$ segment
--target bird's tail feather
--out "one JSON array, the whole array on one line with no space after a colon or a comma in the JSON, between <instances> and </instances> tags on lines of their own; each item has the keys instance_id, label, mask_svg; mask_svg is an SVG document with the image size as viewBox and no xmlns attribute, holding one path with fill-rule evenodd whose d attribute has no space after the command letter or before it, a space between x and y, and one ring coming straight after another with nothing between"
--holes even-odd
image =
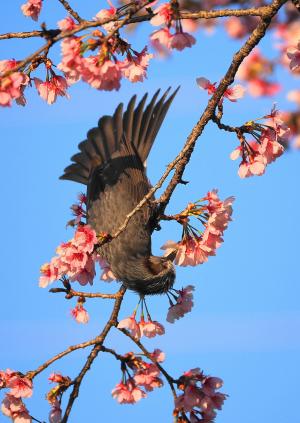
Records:
<instances>
[{"instance_id":1,"label":"bird's tail feather","mask_svg":"<svg viewBox=\"0 0 300 423\"><path fill-rule=\"evenodd\" d=\"M137 106L135 108L136 100L136 96L131 97L126 110L123 114L123 103L119 105L112 116L104 116L99 119L98 126L88 131L87 135L87 139L78 145L80 152L71 157L72 164L67 167L60 179L72 180L87 185L91 174L96 167L103 164L109 160L114 152L118 151L124 138L132 144L137 152L141 161L144 163L147 158L157 134L171 103L176 95L178 88L168 97L170 87L157 102L160 90L157 91L145 109L144 108L148 94L145 94Z\"/></svg>"}]
</instances>

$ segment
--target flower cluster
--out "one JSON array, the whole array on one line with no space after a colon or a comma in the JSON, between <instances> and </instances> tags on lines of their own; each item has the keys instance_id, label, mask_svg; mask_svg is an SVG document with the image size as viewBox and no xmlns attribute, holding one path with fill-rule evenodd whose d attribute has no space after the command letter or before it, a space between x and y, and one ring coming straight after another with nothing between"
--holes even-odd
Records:
<instances>
[{"instance_id":1,"label":"flower cluster","mask_svg":"<svg viewBox=\"0 0 300 423\"><path fill-rule=\"evenodd\" d=\"M268 59L261 54L257 47L243 62L239 68L237 75L238 78L248 83L248 90L249 94L255 97L264 96L271 96L277 94L281 88L280 84L273 82L268 79L273 72L273 63Z\"/></svg>"},{"instance_id":2,"label":"flower cluster","mask_svg":"<svg viewBox=\"0 0 300 423\"><path fill-rule=\"evenodd\" d=\"M180 242L169 241L160 248L166 250L165 255L166 257L174 251L176 252L175 260L175 264L182 266L194 266L208 261L208 257L216 254L216 249L219 248L224 239L222 237L225 230L228 226L228 222L231 221L233 197L230 197L223 201L220 200L217 194L217 190L212 190L203 198L197 202L189 204L187 208L176 216L177 220L183 225L183 236ZM203 232L197 231L189 224L189 216L194 216L203 224L205 228ZM209 203L203 204L204 200Z\"/></svg>"},{"instance_id":3,"label":"flower cluster","mask_svg":"<svg viewBox=\"0 0 300 423\"><path fill-rule=\"evenodd\" d=\"M248 141L243 137L240 138L241 144L231 153L230 157L233 161L240 157L242 158L239 168L238 173L241 178L243 178L255 175L260 175L264 174L267 165L274 161L283 154L284 150L282 143L288 136L289 132L289 128L284 123L279 112L274 108L273 108L270 115L266 115L261 119L268 119L266 123L262 124L252 121L246 123L247 131L254 136L254 141Z\"/></svg>"},{"instance_id":4,"label":"flower cluster","mask_svg":"<svg viewBox=\"0 0 300 423\"><path fill-rule=\"evenodd\" d=\"M13 59L11 60L4 60L0 61L0 102L0 106L11 106L13 99L20 105L25 105L26 103L23 93L25 87L29 82L28 76L21 72L14 72L5 77L1 77L1 75L13 68L19 63Z\"/></svg>"},{"instance_id":5,"label":"flower cluster","mask_svg":"<svg viewBox=\"0 0 300 423\"><path fill-rule=\"evenodd\" d=\"M223 386L223 382L220 378L205 376L198 367L183 374L178 380L178 387L183 393L175 399L175 406L174 415L179 417L181 413L190 413L190 422L194 423L199 422L212 423L216 416L216 410L221 410L223 404L226 398L226 395L216 391Z\"/></svg>"},{"instance_id":6,"label":"flower cluster","mask_svg":"<svg viewBox=\"0 0 300 423\"><path fill-rule=\"evenodd\" d=\"M83 37L77 37L75 36L67 38L62 41L62 60L58 67L64 73L69 84L76 82L81 79L89 84L95 89L109 91L120 88L120 81L123 76L133 82L143 81L146 77L146 73L149 61L153 56L147 52L147 46L140 52L133 50L129 44L120 38L112 37L106 40L104 36L99 30L93 31L93 36L84 41ZM98 48L98 54L85 57L84 54L89 51L94 51ZM123 61L119 60L118 54L127 55Z\"/></svg>"},{"instance_id":7,"label":"flower cluster","mask_svg":"<svg viewBox=\"0 0 300 423\"><path fill-rule=\"evenodd\" d=\"M52 282L66 276L72 281L77 280L81 285L92 284L95 274L95 268L93 254L92 255L94 248L97 243L97 237L95 231L88 225L79 225L73 238L68 242L60 244L56 251L58 256L53 257L49 263L44 264L41 268L42 275L40 278L39 286L45 288Z\"/></svg>"},{"instance_id":8,"label":"flower cluster","mask_svg":"<svg viewBox=\"0 0 300 423\"><path fill-rule=\"evenodd\" d=\"M163 55L167 55L171 49L175 49L181 51L185 48L189 48L196 43L195 37L184 31L180 18L180 15L177 2L171 2L169 3L164 3L154 10L155 16L149 22L154 26L163 26L163 28L153 32L150 36L150 41L153 48L158 51L159 54ZM171 28L175 29L175 33L171 33Z\"/></svg>"},{"instance_id":9,"label":"flower cluster","mask_svg":"<svg viewBox=\"0 0 300 423\"><path fill-rule=\"evenodd\" d=\"M25 405L22 400L22 398L28 398L32 396L32 384L31 380L21 374L21 373L8 369L5 371L0 371L0 388L10 388L10 390L5 396L2 402L1 409L2 413L6 416L12 419L14 423L31 423L32 419Z\"/></svg>"},{"instance_id":10,"label":"flower cluster","mask_svg":"<svg viewBox=\"0 0 300 423\"><path fill-rule=\"evenodd\" d=\"M245 93L245 89L242 85L238 84L231 87L227 88L223 96L232 102L236 102L239 99L243 97ZM209 95L210 95L214 94L217 88L216 87L216 82L214 83L203 77L200 77L196 79L197 85L201 88L207 91ZM223 99L222 97L221 102Z\"/></svg>"},{"instance_id":11,"label":"flower cluster","mask_svg":"<svg viewBox=\"0 0 300 423\"><path fill-rule=\"evenodd\" d=\"M112 391L112 396L121 404L133 404L137 402L141 399L147 396L146 392L150 392L155 388L159 388L164 384L160 377L160 371L156 365L157 364L146 362L140 357L131 352L121 358L122 362L121 371L122 369L122 379ZM158 362L164 361L164 353L157 349L151 354L152 359Z\"/></svg>"},{"instance_id":12,"label":"flower cluster","mask_svg":"<svg viewBox=\"0 0 300 423\"><path fill-rule=\"evenodd\" d=\"M43 82L40 78L33 78L34 83L37 90L42 99L46 101L49 104L53 104L56 100L58 96L65 96L66 98L70 98L67 92L68 84L64 77L53 74L50 78Z\"/></svg>"},{"instance_id":13,"label":"flower cluster","mask_svg":"<svg viewBox=\"0 0 300 423\"><path fill-rule=\"evenodd\" d=\"M34 20L37 21L39 15L42 7L42 0L28 0L27 3L23 4L21 7L21 9L23 13L26 17L30 17Z\"/></svg>"},{"instance_id":14,"label":"flower cluster","mask_svg":"<svg viewBox=\"0 0 300 423\"><path fill-rule=\"evenodd\" d=\"M170 323L174 323L175 321L181 318L186 314L190 312L194 304L193 301L193 296L194 286L188 284L188 286L179 290L173 290L170 293L176 302L174 303L169 296L170 304L166 320Z\"/></svg>"},{"instance_id":15,"label":"flower cluster","mask_svg":"<svg viewBox=\"0 0 300 423\"><path fill-rule=\"evenodd\" d=\"M149 338L153 338L157 335L163 335L165 332L163 325L156 321L152 321L149 315L146 322L142 314L140 322L137 322L135 317L136 313L133 314L133 315L120 321L117 327L120 329L124 329L128 330L133 337L138 340L143 336L145 336Z\"/></svg>"}]
</instances>

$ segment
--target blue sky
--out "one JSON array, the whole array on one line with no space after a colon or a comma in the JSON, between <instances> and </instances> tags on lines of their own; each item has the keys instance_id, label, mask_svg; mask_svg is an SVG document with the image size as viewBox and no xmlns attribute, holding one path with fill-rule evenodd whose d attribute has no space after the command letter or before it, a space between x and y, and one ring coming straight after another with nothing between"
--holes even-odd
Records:
<instances>
[{"instance_id":1,"label":"blue sky","mask_svg":"<svg viewBox=\"0 0 300 423\"><path fill-rule=\"evenodd\" d=\"M175 377L188 369L200 366L206 373L224 378L223 391L230 395L217 419L216 423L234 423L299 421L295 405L298 400L299 354L300 350L299 265L299 151L290 151L268 168L265 176L241 180L237 175L237 164L228 158L238 141L209 123L198 142L192 159L184 175L190 184L178 187L167 212L177 212L213 188L219 188L221 198L235 195L233 222L225 234L225 240L216 257L211 257L208 263L194 268L177 268L177 288L193 283L196 287L194 311L174 325L166 323L167 300L163 297L150 299L149 304L152 314L166 326L166 336L144 341L147 348L159 347L167 353L166 367ZM126 103L135 92L140 97L148 90L151 94L158 88L182 86L160 131L148 162L149 178L154 184L169 162L178 153L206 105L207 95L196 87L195 78L203 75L215 82L222 77L240 43L230 40L221 29L211 36L198 32L196 47L175 55L167 61L153 60L149 69L148 80L143 84L123 83L119 92L99 92L81 83L70 88L71 100L61 99L51 107L45 104L32 88L27 94L28 104L25 108L15 107L0 110L1 142L2 220L2 264L0 268L2 287L0 368L8 367L22 371L36 368L39 364L68 346L95 336L100 332L111 309L111 303L99 300L86 303L92 320L87 326L80 326L70 318L69 312L75 303L38 288L39 266L51 258L57 245L72 236L64 227L70 216L69 207L82 187L74 183L57 180L72 155L77 151L77 145L102 114L112 113L120 100ZM88 374L69 421L75 423L94 421L131 422L171 421L172 401L168 387L155 391L135 406L120 406L110 397L110 391L120 379L119 365L111 358L103 355L99 357ZM57 363L36 379L34 397L26 402L33 416L46 421L49 407L43 396L50 387L46 379L50 371L60 371L73 377L81 368L88 351L79 351ZM253 99L247 96L237 104L226 102L224 120L231 124L239 124L267 113L272 107L273 99ZM19 9L23 1L6 2L2 7L1 32L13 30L28 30L38 25L23 17ZM40 44L40 40L12 40L0 43L0 59L23 57ZM180 229L176 224L162 223L162 230L153 235L154 253L168 239L179 239ZM281 70L275 75L285 86L276 99L279 108L293 108L286 100L287 90L298 87L298 80L292 79L285 70ZM50 27L66 15L60 4L45 1L41 21L47 20ZM107 3L85 0L84 5L78 0L71 3L86 17L94 16ZM114 347L121 353L136 349L114 330L109 336L106 345ZM136 34L135 48L142 48L151 28L146 23ZM137 297L129 292L119 315L124 318L131 312ZM117 287L95 281L95 291L114 291ZM266 54L274 55L270 47L275 41L270 37L262 43ZM59 63L59 48L55 47L52 58ZM7 420L0 414L0 422Z\"/></svg>"}]
</instances>

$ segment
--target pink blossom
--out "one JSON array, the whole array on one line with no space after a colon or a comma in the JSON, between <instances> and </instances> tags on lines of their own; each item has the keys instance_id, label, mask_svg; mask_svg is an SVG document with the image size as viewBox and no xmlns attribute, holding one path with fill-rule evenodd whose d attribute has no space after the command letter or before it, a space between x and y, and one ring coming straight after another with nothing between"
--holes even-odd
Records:
<instances>
[{"instance_id":1,"label":"pink blossom","mask_svg":"<svg viewBox=\"0 0 300 423\"><path fill-rule=\"evenodd\" d=\"M74 20L69 16L67 16L67 17L59 21L58 21L57 25L58 24L59 29L61 29L61 31L72 31L76 26L76 24Z\"/></svg>"},{"instance_id":2,"label":"pink blossom","mask_svg":"<svg viewBox=\"0 0 300 423\"><path fill-rule=\"evenodd\" d=\"M73 244L81 251L88 253L91 253L94 249L94 247L97 242L97 238L96 233L90 226L91 225L79 225L75 233Z\"/></svg>"},{"instance_id":3,"label":"pink blossom","mask_svg":"<svg viewBox=\"0 0 300 423\"><path fill-rule=\"evenodd\" d=\"M122 381L116 385L116 387L112 390L112 394L113 398L117 400L120 404L133 404L137 402L141 399L146 397L146 393L136 386L133 380L128 380L125 385Z\"/></svg>"},{"instance_id":4,"label":"pink blossom","mask_svg":"<svg viewBox=\"0 0 300 423\"><path fill-rule=\"evenodd\" d=\"M81 42L79 37L72 36L74 37L68 37L63 40L61 44L62 52L62 62L57 66L60 70L64 72L68 84L72 84L78 81L81 77L81 67L82 63L81 50Z\"/></svg>"},{"instance_id":5,"label":"pink blossom","mask_svg":"<svg viewBox=\"0 0 300 423\"><path fill-rule=\"evenodd\" d=\"M9 71L15 67L19 63L14 60L2 60L0 63L0 106L6 107L11 105L12 100L16 100L18 104L23 105L26 103L23 93L26 85L28 84L29 80L28 76L21 72L14 72L5 77L1 77L2 73Z\"/></svg>"},{"instance_id":6,"label":"pink blossom","mask_svg":"<svg viewBox=\"0 0 300 423\"><path fill-rule=\"evenodd\" d=\"M299 107L300 105L300 90L298 89L296 90L292 90L288 92L287 97L288 100L291 101L295 102Z\"/></svg>"},{"instance_id":7,"label":"pink blossom","mask_svg":"<svg viewBox=\"0 0 300 423\"><path fill-rule=\"evenodd\" d=\"M61 423L62 415L61 405L60 405L59 401L55 400L56 401L51 404L51 409L49 413L49 423Z\"/></svg>"},{"instance_id":8,"label":"pink blossom","mask_svg":"<svg viewBox=\"0 0 300 423\"><path fill-rule=\"evenodd\" d=\"M72 316L78 323L87 324L89 320L89 315L87 311L82 305L83 304L78 303L75 308L71 310L71 314Z\"/></svg>"},{"instance_id":9,"label":"pink blossom","mask_svg":"<svg viewBox=\"0 0 300 423\"><path fill-rule=\"evenodd\" d=\"M21 376L17 373L13 373L7 382L6 387L10 388L9 394L17 398L18 398L22 397L27 398L32 396L32 382L28 378Z\"/></svg>"},{"instance_id":10,"label":"pink blossom","mask_svg":"<svg viewBox=\"0 0 300 423\"><path fill-rule=\"evenodd\" d=\"M42 275L39 280L39 286L43 288L47 287L50 283L58 279L59 279L59 271L57 267L56 268L52 261L49 263L45 263L45 264L41 266L40 271Z\"/></svg>"},{"instance_id":11,"label":"pink blossom","mask_svg":"<svg viewBox=\"0 0 300 423\"><path fill-rule=\"evenodd\" d=\"M159 349L155 349L153 352L153 353L150 354L153 359L158 362L163 362L165 359L165 353Z\"/></svg>"},{"instance_id":12,"label":"pink blossom","mask_svg":"<svg viewBox=\"0 0 300 423\"><path fill-rule=\"evenodd\" d=\"M153 338L157 335L162 335L166 332L165 331L164 327L159 322L150 320L146 322L145 322L143 318L142 318L140 323L139 324L141 335L141 336L145 336L149 338Z\"/></svg>"},{"instance_id":13,"label":"pink blossom","mask_svg":"<svg viewBox=\"0 0 300 423\"><path fill-rule=\"evenodd\" d=\"M176 32L171 38L170 43L170 47L177 50L181 51L185 48L187 47L191 48L196 42L196 40L193 36L186 32Z\"/></svg>"},{"instance_id":14,"label":"pink blossom","mask_svg":"<svg viewBox=\"0 0 300 423\"><path fill-rule=\"evenodd\" d=\"M212 83L207 79L204 77L198 77L196 80L198 86L203 89L206 90L207 90L208 94L211 95L216 91L216 83Z\"/></svg>"},{"instance_id":15,"label":"pink blossom","mask_svg":"<svg viewBox=\"0 0 300 423\"><path fill-rule=\"evenodd\" d=\"M97 260L100 266L103 271L100 277L100 279L105 281L106 282L111 282L112 280L116 280L116 278L111 269L108 263L98 255L97 254L95 260Z\"/></svg>"},{"instance_id":16,"label":"pink blossom","mask_svg":"<svg viewBox=\"0 0 300 423\"><path fill-rule=\"evenodd\" d=\"M132 316L122 320L119 322L117 327L121 329L127 329L130 333L135 339L140 339L141 335L140 327L139 326L135 319L135 316Z\"/></svg>"},{"instance_id":17,"label":"pink blossom","mask_svg":"<svg viewBox=\"0 0 300 423\"><path fill-rule=\"evenodd\" d=\"M50 381L56 383L63 383L65 381L66 377L65 377L60 373L51 373L48 379Z\"/></svg>"},{"instance_id":18,"label":"pink blossom","mask_svg":"<svg viewBox=\"0 0 300 423\"><path fill-rule=\"evenodd\" d=\"M297 47L298 48L291 49L287 51L287 55L290 60L291 60L289 66L292 71L298 71L300 68L300 42L299 40Z\"/></svg>"},{"instance_id":19,"label":"pink blossom","mask_svg":"<svg viewBox=\"0 0 300 423\"><path fill-rule=\"evenodd\" d=\"M161 56L165 56L169 54L170 50L170 44L172 36L168 28L163 28L154 32L150 35L150 41L152 46Z\"/></svg>"},{"instance_id":20,"label":"pink blossom","mask_svg":"<svg viewBox=\"0 0 300 423\"><path fill-rule=\"evenodd\" d=\"M250 94L254 97L265 96L272 96L277 94L281 89L281 85L279 83L271 82L263 79L257 78L253 78L255 79L251 79L248 83L248 90Z\"/></svg>"},{"instance_id":21,"label":"pink blossom","mask_svg":"<svg viewBox=\"0 0 300 423\"><path fill-rule=\"evenodd\" d=\"M229 36L233 38L238 39L245 37L248 34L253 31L257 24L257 18L252 16L241 17L237 17L233 16L227 19L224 24L225 28L227 31Z\"/></svg>"},{"instance_id":22,"label":"pink blossom","mask_svg":"<svg viewBox=\"0 0 300 423\"><path fill-rule=\"evenodd\" d=\"M244 96L246 89L242 85L238 84L231 87L227 88L224 94L224 97L233 102L237 102L236 101Z\"/></svg>"},{"instance_id":23,"label":"pink blossom","mask_svg":"<svg viewBox=\"0 0 300 423\"><path fill-rule=\"evenodd\" d=\"M87 58L82 59L82 68L81 72L83 80L88 83L94 88L101 90L109 91L114 90L119 90L120 86L120 80L122 75L121 70L119 64L107 59L100 63L98 56L90 56Z\"/></svg>"},{"instance_id":24,"label":"pink blossom","mask_svg":"<svg viewBox=\"0 0 300 423\"><path fill-rule=\"evenodd\" d=\"M155 388L160 388L163 384L162 380L159 378L160 372L156 365L155 364L151 364L145 363L146 367L137 371L136 372L134 376L134 380L137 385L143 386L146 390L147 391L151 391Z\"/></svg>"},{"instance_id":25,"label":"pink blossom","mask_svg":"<svg viewBox=\"0 0 300 423\"><path fill-rule=\"evenodd\" d=\"M27 3L23 4L21 7L21 9L24 15L28 17L30 17L34 20L37 21L39 15L42 7L42 0L28 0Z\"/></svg>"},{"instance_id":26,"label":"pink blossom","mask_svg":"<svg viewBox=\"0 0 300 423\"><path fill-rule=\"evenodd\" d=\"M53 104L56 100L58 96L66 96L66 98L70 98L67 92L68 85L65 78L61 76L53 75L50 80L44 82L37 78L33 78L36 87L38 91L40 96L49 104Z\"/></svg>"},{"instance_id":27,"label":"pink blossom","mask_svg":"<svg viewBox=\"0 0 300 423\"><path fill-rule=\"evenodd\" d=\"M138 53L136 57L129 56L129 57L119 64L121 71L124 77L128 79L132 82L143 82L146 77L146 73L148 66L148 62L154 55L147 53L147 47L140 53Z\"/></svg>"},{"instance_id":28,"label":"pink blossom","mask_svg":"<svg viewBox=\"0 0 300 423\"><path fill-rule=\"evenodd\" d=\"M77 281L81 284L80 285L84 286L88 284L93 285L93 281L96 273L95 272L95 264L92 256L88 256L87 261L83 269L81 269L81 270L69 279L72 281Z\"/></svg>"},{"instance_id":29,"label":"pink blossom","mask_svg":"<svg viewBox=\"0 0 300 423\"><path fill-rule=\"evenodd\" d=\"M6 394L2 402L1 409L2 413L6 416L11 418L12 419L14 423L31 423L32 421L31 417L29 413L21 399L9 394Z\"/></svg>"},{"instance_id":30,"label":"pink blossom","mask_svg":"<svg viewBox=\"0 0 300 423\"><path fill-rule=\"evenodd\" d=\"M238 84L228 88L227 89L224 94L224 98L225 97L231 101L234 102L243 97L246 89L242 86L242 85ZM203 77L200 77L196 79L197 85L201 88L205 90L207 90L208 94L211 95L215 93L216 89L216 83L211 83L208 79Z\"/></svg>"},{"instance_id":31,"label":"pink blossom","mask_svg":"<svg viewBox=\"0 0 300 423\"><path fill-rule=\"evenodd\" d=\"M170 306L169 310L168 311L167 318L166 320L170 323L174 323L174 321L183 317L186 313L190 312L193 306L193 295L192 293L194 289L194 286L190 285L178 291L178 295L179 294L177 299L176 304Z\"/></svg>"},{"instance_id":32,"label":"pink blossom","mask_svg":"<svg viewBox=\"0 0 300 423\"><path fill-rule=\"evenodd\" d=\"M171 23L172 19L172 8L170 3L164 3L154 10L153 12L155 15L150 21L150 22L153 26L168 25Z\"/></svg>"},{"instance_id":33,"label":"pink blossom","mask_svg":"<svg viewBox=\"0 0 300 423\"><path fill-rule=\"evenodd\" d=\"M96 20L111 19L115 17L117 9L109 2L107 3L109 3L111 7L108 9L101 9L96 15L94 19ZM102 25L104 29L108 32L112 32L118 23L114 21Z\"/></svg>"}]
</instances>

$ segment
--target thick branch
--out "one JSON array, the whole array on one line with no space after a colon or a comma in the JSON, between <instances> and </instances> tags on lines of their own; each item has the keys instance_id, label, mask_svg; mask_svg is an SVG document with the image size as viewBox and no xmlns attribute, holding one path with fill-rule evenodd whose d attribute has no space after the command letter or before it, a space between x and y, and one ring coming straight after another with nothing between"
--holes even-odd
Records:
<instances>
[{"instance_id":1,"label":"thick branch","mask_svg":"<svg viewBox=\"0 0 300 423\"><path fill-rule=\"evenodd\" d=\"M75 400L78 396L81 383L85 375L90 368L93 362L96 358L99 353L102 349L104 341L111 328L117 324L117 318L126 289L122 286L119 291L120 294L118 298L116 299L112 313L101 334L97 337L97 341L94 347L88 357L82 369L79 374L74 380L73 388L69 398L65 413L62 419L61 423L65 423L67 422L73 405Z\"/></svg>"}]
</instances>

